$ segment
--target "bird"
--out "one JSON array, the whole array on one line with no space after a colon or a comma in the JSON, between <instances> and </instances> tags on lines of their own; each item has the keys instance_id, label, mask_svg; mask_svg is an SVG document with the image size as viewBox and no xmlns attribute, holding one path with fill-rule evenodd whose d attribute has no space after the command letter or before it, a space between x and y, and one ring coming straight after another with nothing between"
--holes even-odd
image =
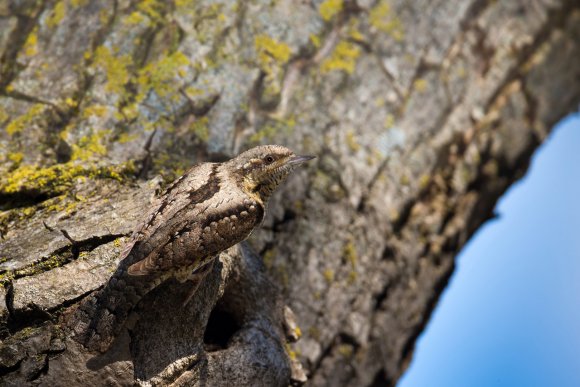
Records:
<instances>
[{"instance_id":1,"label":"bird","mask_svg":"<svg viewBox=\"0 0 580 387\"><path fill-rule=\"evenodd\" d=\"M315 157L310 155L297 155L288 148L278 145L262 145L250 149L227 161L220 163L205 162L194 166L173 182L151 207L148 216L134 231L122 251L118 267L107 283L95 296L91 297L78 308L80 315L74 328L77 340L90 350L106 352L123 327L130 313L144 296L162 283L174 277L181 283L193 278L196 283L186 302L194 295L197 288L219 253L246 239L263 221L269 200L274 192L296 168Z\"/></svg>"}]
</instances>

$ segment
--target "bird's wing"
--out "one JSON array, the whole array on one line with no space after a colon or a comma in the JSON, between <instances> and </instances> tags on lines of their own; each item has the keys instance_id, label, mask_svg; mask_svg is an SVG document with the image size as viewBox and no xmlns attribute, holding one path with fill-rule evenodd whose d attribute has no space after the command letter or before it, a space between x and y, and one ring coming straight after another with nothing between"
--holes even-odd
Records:
<instances>
[{"instance_id":1,"label":"bird's wing","mask_svg":"<svg viewBox=\"0 0 580 387\"><path fill-rule=\"evenodd\" d=\"M220 188L215 185L215 176L217 173L217 165L212 163L203 163L193 167L182 176L174 181L166 190L160 198L156 199L155 203L149 211L143 222L135 229L126 245L121 253L121 260L129 257L127 264L132 264L137 261L150 254L152 248L150 243L145 245L143 242L149 240L156 234L160 234L164 232L164 227L170 220L175 218L190 205L197 202L204 200Z\"/></svg>"},{"instance_id":2,"label":"bird's wing","mask_svg":"<svg viewBox=\"0 0 580 387\"><path fill-rule=\"evenodd\" d=\"M200 239L201 239L201 250L208 255L214 255L246 239L256 227L260 225L264 216L265 210L262 204L241 193L233 193L229 196L226 194L219 207L214 210L210 208L202 224Z\"/></svg>"},{"instance_id":3,"label":"bird's wing","mask_svg":"<svg viewBox=\"0 0 580 387\"><path fill-rule=\"evenodd\" d=\"M159 238L152 238L144 243L154 243L155 247L145 258L131 265L128 271L130 275L149 275L166 271L183 269L194 270L219 253L247 238L254 228L261 223L264 215L264 207L259 203L245 195L235 187L228 187L226 182L219 193L215 193L212 197L189 208L189 212L182 217L173 219L167 222Z\"/></svg>"}]
</instances>

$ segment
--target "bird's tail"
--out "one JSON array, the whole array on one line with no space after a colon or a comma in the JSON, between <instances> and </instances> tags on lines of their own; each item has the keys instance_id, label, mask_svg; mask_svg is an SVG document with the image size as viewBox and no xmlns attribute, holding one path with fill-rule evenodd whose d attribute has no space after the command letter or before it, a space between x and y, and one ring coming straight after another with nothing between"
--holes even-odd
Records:
<instances>
[{"instance_id":1,"label":"bird's tail","mask_svg":"<svg viewBox=\"0 0 580 387\"><path fill-rule=\"evenodd\" d=\"M88 349L94 351L105 352L124 327L131 312L140 300L157 285L159 281L154 281L149 278L129 276L123 264L110 279L106 285L95 295L84 300L72 316L67 325L72 329L75 340L82 344Z\"/></svg>"}]
</instances>

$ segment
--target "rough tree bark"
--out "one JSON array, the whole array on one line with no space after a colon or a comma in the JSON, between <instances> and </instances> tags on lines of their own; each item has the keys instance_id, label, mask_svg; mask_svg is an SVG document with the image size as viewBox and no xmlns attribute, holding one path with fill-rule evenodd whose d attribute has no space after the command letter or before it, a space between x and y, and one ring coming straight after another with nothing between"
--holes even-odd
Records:
<instances>
[{"instance_id":1,"label":"rough tree bark","mask_svg":"<svg viewBox=\"0 0 580 387\"><path fill-rule=\"evenodd\" d=\"M478 227L491 216L495 201L526 169L531 154L561 117L574 108L580 99L580 3L574 0L460 1L250 1L10 0L0 2L0 256L1 260L0 375L3 385L131 385L137 378L145 385L285 385L305 381L312 386L374 386L394 384L409 363L415 343L454 268L454 256ZM258 143L276 143L319 156L315 164L293 176L273 200L265 225L250 238L249 246L235 247L222 256L190 305L180 307L189 286L170 281L147 296L135 311L134 322L105 356L88 353L68 337L62 326L79 302L104 285L114 269L123 242L158 189L189 166L202 160L220 160Z\"/></svg>"}]
</instances>

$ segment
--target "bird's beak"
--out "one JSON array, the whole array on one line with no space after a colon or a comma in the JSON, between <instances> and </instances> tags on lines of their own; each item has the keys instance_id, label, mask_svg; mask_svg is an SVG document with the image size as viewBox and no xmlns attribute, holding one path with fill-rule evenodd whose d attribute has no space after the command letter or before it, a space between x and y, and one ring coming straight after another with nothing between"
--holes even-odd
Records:
<instances>
[{"instance_id":1,"label":"bird's beak","mask_svg":"<svg viewBox=\"0 0 580 387\"><path fill-rule=\"evenodd\" d=\"M317 156L307 155L298 155L300 156L295 156L291 157L287 163L287 164L295 166L299 165L307 161L314 159Z\"/></svg>"}]
</instances>

